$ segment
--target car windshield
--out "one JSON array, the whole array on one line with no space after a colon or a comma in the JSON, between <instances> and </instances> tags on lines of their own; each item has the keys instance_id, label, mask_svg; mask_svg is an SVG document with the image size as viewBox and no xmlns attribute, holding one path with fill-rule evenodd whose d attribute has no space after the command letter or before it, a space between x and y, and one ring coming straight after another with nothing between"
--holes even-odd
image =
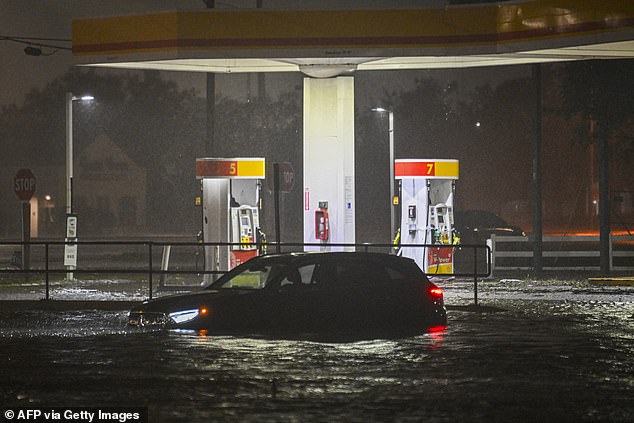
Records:
<instances>
[{"instance_id":1,"label":"car windshield","mask_svg":"<svg viewBox=\"0 0 634 423\"><path fill-rule=\"evenodd\" d=\"M233 270L210 285L207 289L263 289L278 275L286 269L286 261L274 260L267 260L263 263L261 260L253 263L248 263Z\"/></svg>"}]
</instances>

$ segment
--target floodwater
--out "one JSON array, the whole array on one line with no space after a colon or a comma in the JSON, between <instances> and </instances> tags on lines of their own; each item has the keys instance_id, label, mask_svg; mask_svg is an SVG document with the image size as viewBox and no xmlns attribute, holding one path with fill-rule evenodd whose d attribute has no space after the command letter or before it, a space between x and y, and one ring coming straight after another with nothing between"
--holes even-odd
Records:
<instances>
[{"instance_id":1,"label":"floodwater","mask_svg":"<svg viewBox=\"0 0 634 423\"><path fill-rule=\"evenodd\" d=\"M461 307L473 302L470 282L443 282L449 322L445 330L406 338L323 341L312 339L279 340L256 338L202 336L194 333L132 330L126 327L126 313L97 311L67 312L0 312L0 403L4 406L115 406L148 407L150 422L269 421L273 422L390 421L491 421L496 422L529 421L577 422L582 421L634 422L634 287L593 287L584 282L502 280L481 282L478 302L504 310L477 312Z\"/></svg>"}]
</instances>

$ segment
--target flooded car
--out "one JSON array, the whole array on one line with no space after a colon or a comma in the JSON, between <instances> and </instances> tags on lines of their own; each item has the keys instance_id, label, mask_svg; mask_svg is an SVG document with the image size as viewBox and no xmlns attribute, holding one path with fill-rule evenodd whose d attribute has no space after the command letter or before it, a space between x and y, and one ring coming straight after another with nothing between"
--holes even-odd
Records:
<instances>
[{"instance_id":1,"label":"flooded car","mask_svg":"<svg viewBox=\"0 0 634 423\"><path fill-rule=\"evenodd\" d=\"M455 211L454 215L455 227L461 238L462 244L479 244L484 243L494 234L498 236L526 236L526 234L520 227L509 224L497 215L491 212L483 210L466 210L464 211Z\"/></svg>"},{"instance_id":2,"label":"flooded car","mask_svg":"<svg viewBox=\"0 0 634 423\"><path fill-rule=\"evenodd\" d=\"M446 315L442 289L431 283L413 260L396 256L377 253L333 252L329 253L292 253L257 257L237 267L206 287L194 293L164 297L144 302L129 312L128 325L143 326L157 325L172 329L204 330L210 333L334 333L354 331L366 332L380 329L419 330L446 325Z\"/></svg>"}]
</instances>

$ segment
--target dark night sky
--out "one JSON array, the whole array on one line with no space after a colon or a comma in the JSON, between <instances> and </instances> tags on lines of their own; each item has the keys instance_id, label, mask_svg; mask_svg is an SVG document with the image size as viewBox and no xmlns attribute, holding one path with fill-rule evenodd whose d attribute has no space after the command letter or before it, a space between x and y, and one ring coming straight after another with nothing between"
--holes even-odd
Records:
<instances>
[{"instance_id":1,"label":"dark night sky","mask_svg":"<svg viewBox=\"0 0 634 423\"><path fill-rule=\"evenodd\" d=\"M203 7L202 1L191 0L169 1L136 0L132 1L118 0L104 2L95 0L0 0L0 35L67 39L71 39L71 23L73 18L138 13L149 11ZM23 51L25 45L7 41L0 41L0 54L2 65L0 69L0 105L22 102L26 93L33 88L40 88L56 77L66 72L73 62L72 54L68 51L61 50L51 56L43 57L26 56ZM61 46L70 47L70 42L57 42ZM45 53L52 51L46 48Z\"/></svg>"}]
</instances>

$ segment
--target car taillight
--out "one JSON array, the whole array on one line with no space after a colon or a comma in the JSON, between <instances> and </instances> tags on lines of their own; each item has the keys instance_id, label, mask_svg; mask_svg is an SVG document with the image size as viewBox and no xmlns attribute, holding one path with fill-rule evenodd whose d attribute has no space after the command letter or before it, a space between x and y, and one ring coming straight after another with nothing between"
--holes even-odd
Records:
<instances>
[{"instance_id":1,"label":"car taillight","mask_svg":"<svg viewBox=\"0 0 634 423\"><path fill-rule=\"evenodd\" d=\"M443 292L442 288L430 283L428 290L429 295L433 298L438 299L442 299L443 297Z\"/></svg>"}]
</instances>

